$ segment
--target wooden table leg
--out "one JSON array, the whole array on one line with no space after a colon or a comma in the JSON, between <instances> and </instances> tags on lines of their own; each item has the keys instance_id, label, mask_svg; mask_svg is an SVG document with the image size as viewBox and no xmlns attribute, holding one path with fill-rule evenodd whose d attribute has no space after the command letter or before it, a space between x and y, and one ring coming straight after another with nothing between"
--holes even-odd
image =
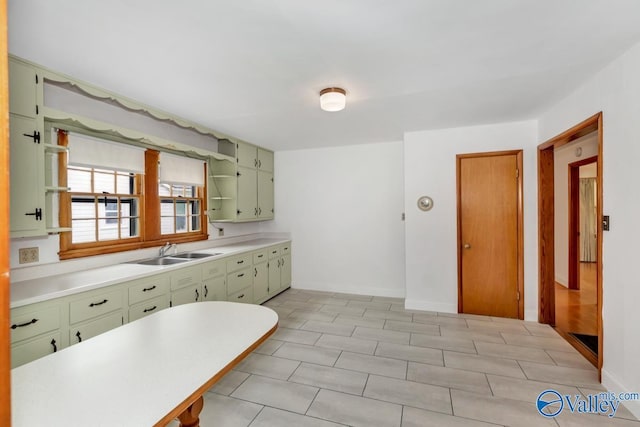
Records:
<instances>
[{"instance_id":1,"label":"wooden table leg","mask_svg":"<svg viewBox=\"0 0 640 427\"><path fill-rule=\"evenodd\" d=\"M180 427L199 427L199 415L203 408L203 398L201 395L198 399L181 414L177 417L180 422Z\"/></svg>"}]
</instances>

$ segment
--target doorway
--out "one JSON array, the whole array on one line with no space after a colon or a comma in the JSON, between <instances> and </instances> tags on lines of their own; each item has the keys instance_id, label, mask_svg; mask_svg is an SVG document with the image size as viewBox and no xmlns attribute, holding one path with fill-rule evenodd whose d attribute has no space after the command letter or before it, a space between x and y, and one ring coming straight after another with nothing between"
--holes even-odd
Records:
<instances>
[{"instance_id":1,"label":"doorway","mask_svg":"<svg viewBox=\"0 0 640 427\"><path fill-rule=\"evenodd\" d=\"M458 267L459 312L465 313L522 319L524 315L523 286L522 229L522 150L457 155Z\"/></svg>"},{"instance_id":2,"label":"doorway","mask_svg":"<svg viewBox=\"0 0 640 427\"><path fill-rule=\"evenodd\" d=\"M602 327L602 234L599 230L602 218L602 113L598 113L538 147L539 271L539 322L550 324L561 335L597 367L600 375L603 360ZM583 159L575 161L581 155L582 147L575 144L592 138L592 152ZM558 162L558 151L575 150L575 160ZM558 185L558 175L565 177L567 185ZM567 208L563 211L563 197L557 195L563 191L568 195L564 199ZM565 247L557 242L566 238Z\"/></svg>"}]
</instances>

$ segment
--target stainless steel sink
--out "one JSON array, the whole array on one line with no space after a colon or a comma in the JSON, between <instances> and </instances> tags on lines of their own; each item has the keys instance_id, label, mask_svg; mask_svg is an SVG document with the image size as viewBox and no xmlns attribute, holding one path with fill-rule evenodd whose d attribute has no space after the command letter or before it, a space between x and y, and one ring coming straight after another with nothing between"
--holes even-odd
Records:
<instances>
[{"instance_id":1,"label":"stainless steel sink","mask_svg":"<svg viewBox=\"0 0 640 427\"><path fill-rule=\"evenodd\" d=\"M168 257L161 257L157 258L146 259L139 261L132 262L136 264L147 265L169 265L181 263L190 261L187 259L183 259Z\"/></svg>"},{"instance_id":2,"label":"stainless steel sink","mask_svg":"<svg viewBox=\"0 0 640 427\"><path fill-rule=\"evenodd\" d=\"M183 253L175 255L171 255L172 258L189 259L196 259L205 258L218 255L221 255L221 253L209 253L189 252L185 252L187 253Z\"/></svg>"}]
</instances>

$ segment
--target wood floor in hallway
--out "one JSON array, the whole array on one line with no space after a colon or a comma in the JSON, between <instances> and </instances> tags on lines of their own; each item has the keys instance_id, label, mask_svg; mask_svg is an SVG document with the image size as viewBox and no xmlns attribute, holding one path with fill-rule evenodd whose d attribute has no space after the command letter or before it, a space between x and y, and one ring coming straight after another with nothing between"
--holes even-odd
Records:
<instances>
[{"instance_id":1,"label":"wood floor in hallway","mask_svg":"<svg viewBox=\"0 0 640 427\"><path fill-rule=\"evenodd\" d=\"M556 282L555 293L556 319L556 327L564 332L568 332L589 335L597 335L597 289L596 285L597 271L597 263L581 263L580 268L580 290L570 290Z\"/></svg>"}]
</instances>

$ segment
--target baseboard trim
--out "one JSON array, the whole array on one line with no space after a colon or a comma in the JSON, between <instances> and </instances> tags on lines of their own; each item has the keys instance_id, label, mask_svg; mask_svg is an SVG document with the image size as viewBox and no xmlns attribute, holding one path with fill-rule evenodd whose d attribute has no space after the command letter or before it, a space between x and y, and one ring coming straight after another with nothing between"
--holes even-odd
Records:
<instances>
[{"instance_id":1,"label":"baseboard trim","mask_svg":"<svg viewBox=\"0 0 640 427\"><path fill-rule=\"evenodd\" d=\"M344 284L331 284L315 282L293 281L291 287L295 289L341 293L360 295L367 295L384 297L405 298L404 289L401 290L375 287L364 287L356 285Z\"/></svg>"},{"instance_id":2,"label":"baseboard trim","mask_svg":"<svg viewBox=\"0 0 640 427\"><path fill-rule=\"evenodd\" d=\"M431 311L447 313L456 313L458 312L456 304L439 303L421 300L409 299L405 299L405 307L406 309L426 311Z\"/></svg>"},{"instance_id":3,"label":"baseboard trim","mask_svg":"<svg viewBox=\"0 0 640 427\"><path fill-rule=\"evenodd\" d=\"M631 390L623 385L616 377L604 369L602 369L602 385L609 391L617 393L624 392L632 392L636 393L640 390ZM640 419L640 401L636 400L624 401L623 404L636 418Z\"/></svg>"}]
</instances>

